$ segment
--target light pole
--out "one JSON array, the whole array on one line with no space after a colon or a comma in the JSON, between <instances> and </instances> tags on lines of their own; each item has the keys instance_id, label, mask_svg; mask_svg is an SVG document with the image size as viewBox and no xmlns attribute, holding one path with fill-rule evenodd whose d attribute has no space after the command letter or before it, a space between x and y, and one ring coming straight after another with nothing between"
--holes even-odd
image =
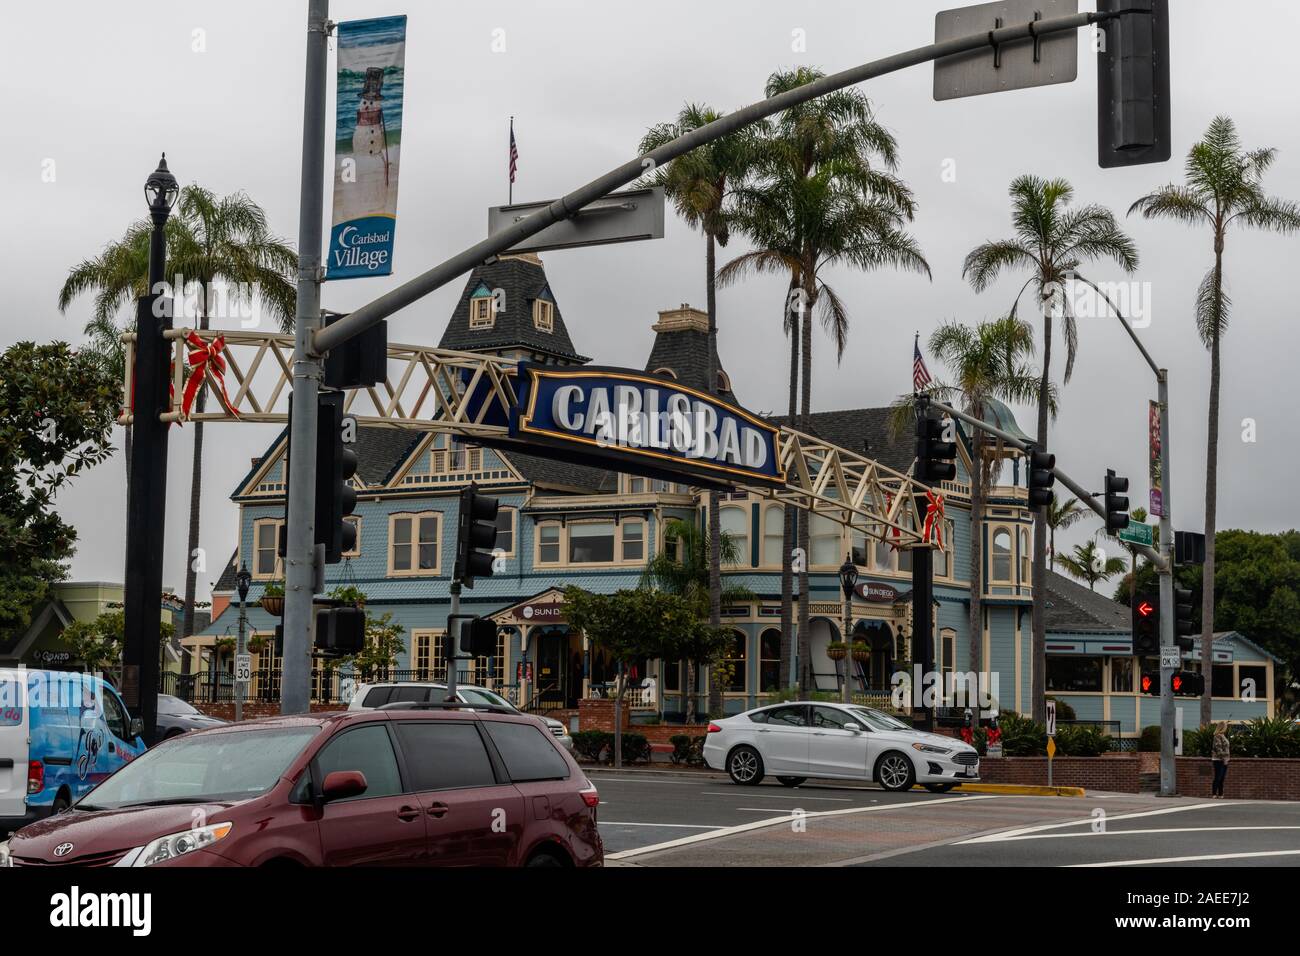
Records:
<instances>
[{"instance_id":1,"label":"light pole","mask_svg":"<svg viewBox=\"0 0 1300 956\"><path fill-rule=\"evenodd\" d=\"M846 555L846 560L839 570L839 577L844 598L842 639L845 644L845 676L842 692L842 703L850 704L852 699L850 682L852 671L852 649L850 644L851 616L851 600L858 577L858 572L850 553Z\"/></svg>"},{"instance_id":2,"label":"light pole","mask_svg":"<svg viewBox=\"0 0 1300 956\"><path fill-rule=\"evenodd\" d=\"M247 682L239 679L239 662L246 651L246 601L251 581L251 574L244 563L236 574L237 588L239 599L238 633L236 647L236 681L234 710L236 722L242 721L242 704L247 688Z\"/></svg>"},{"instance_id":3,"label":"light pole","mask_svg":"<svg viewBox=\"0 0 1300 956\"><path fill-rule=\"evenodd\" d=\"M124 627L122 693L129 710L143 722L143 739L152 744L156 728L159 658L158 638L160 627L168 436L169 426L159 418L169 405L169 344L163 334L172 327L170 302L155 292L163 281L166 267L165 226L179 191L175 177L169 172L164 155L155 171L145 180L144 191L153 225L150 241L148 293L137 301L132 396L128 396L132 417L133 450L128 487Z\"/></svg>"}]
</instances>

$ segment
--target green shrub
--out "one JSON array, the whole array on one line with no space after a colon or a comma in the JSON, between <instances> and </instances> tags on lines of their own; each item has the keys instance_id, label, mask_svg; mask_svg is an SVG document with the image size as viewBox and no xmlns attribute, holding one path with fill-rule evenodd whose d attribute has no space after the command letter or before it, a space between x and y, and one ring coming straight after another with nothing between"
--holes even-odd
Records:
<instances>
[{"instance_id":1,"label":"green shrub","mask_svg":"<svg viewBox=\"0 0 1300 956\"><path fill-rule=\"evenodd\" d=\"M707 738L703 735L692 738L689 752L687 760L688 765L693 766L704 766L705 762L702 751Z\"/></svg>"},{"instance_id":2,"label":"green shrub","mask_svg":"<svg viewBox=\"0 0 1300 956\"><path fill-rule=\"evenodd\" d=\"M671 737L669 741L674 748L670 758L673 764L685 764L689 763L690 754L693 742L693 738L684 734L678 734Z\"/></svg>"},{"instance_id":3,"label":"green shrub","mask_svg":"<svg viewBox=\"0 0 1300 956\"><path fill-rule=\"evenodd\" d=\"M1183 749L1183 756L1210 757L1212 753L1212 742L1214 734L1214 729L1211 725L1184 732Z\"/></svg>"},{"instance_id":4,"label":"green shrub","mask_svg":"<svg viewBox=\"0 0 1300 956\"><path fill-rule=\"evenodd\" d=\"M1261 717L1238 729L1230 736L1232 756L1278 758L1300 758L1300 727L1289 718L1279 716L1273 718Z\"/></svg>"},{"instance_id":5,"label":"green shrub","mask_svg":"<svg viewBox=\"0 0 1300 956\"><path fill-rule=\"evenodd\" d=\"M1058 752L1066 756L1087 757L1096 757L1111 749L1112 738L1096 727L1084 725L1068 725L1058 727L1056 738Z\"/></svg>"},{"instance_id":6,"label":"green shrub","mask_svg":"<svg viewBox=\"0 0 1300 956\"><path fill-rule=\"evenodd\" d=\"M1044 725L1011 711L1004 711L999 716L999 723L1002 733L1002 740L1005 756L1038 756L1046 754L1046 731Z\"/></svg>"},{"instance_id":7,"label":"green shrub","mask_svg":"<svg viewBox=\"0 0 1300 956\"><path fill-rule=\"evenodd\" d=\"M580 731L572 735L575 750L580 758L593 762L601 762L605 749L612 746L613 734L605 731L590 730L588 731Z\"/></svg>"},{"instance_id":8,"label":"green shrub","mask_svg":"<svg viewBox=\"0 0 1300 956\"><path fill-rule=\"evenodd\" d=\"M650 762L652 753L650 744L647 738L641 734L625 732L622 736L621 744L622 758L624 764L643 762ZM613 734L609 734L611 739L607 753L607 761L612 762L614 753Z\"/></svg>"},{"instance_id":9,"label":"green shrub","mask_svg":"<svg viewBox=\"0 0 1300 956\"><path fill-rule=\"evenodd\" d=\"M1139 751L1144 752L1159 752L1161 748L1161 729L1159 725L1152 725L1143 728L1139 740Z\"/></svg>"}]
</instances>

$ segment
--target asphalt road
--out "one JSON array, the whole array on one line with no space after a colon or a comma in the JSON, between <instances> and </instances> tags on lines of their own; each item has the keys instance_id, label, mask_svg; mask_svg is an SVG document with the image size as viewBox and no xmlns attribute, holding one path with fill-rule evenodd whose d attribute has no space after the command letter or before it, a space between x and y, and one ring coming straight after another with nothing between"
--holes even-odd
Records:
<instances>
[{"instance_id":1,"label":"asphalt road","mask_svg":"<svg viewBox=\"0 0 1300 956\"><path fill-rule=\"evenodd\" d=\"M1300 804L1287 802L1217 801L1124 794L1091 794L1083 798L1009 796L982 794L889 793L871 786L809 783L792 789L773 783L740 788L721 775L688 776L643 772L592 771L590 775L600 792L599 822L609 864L642 866L813 865L872 866L1295 866L1300 864Z\"/></svg>"}]
</instances>

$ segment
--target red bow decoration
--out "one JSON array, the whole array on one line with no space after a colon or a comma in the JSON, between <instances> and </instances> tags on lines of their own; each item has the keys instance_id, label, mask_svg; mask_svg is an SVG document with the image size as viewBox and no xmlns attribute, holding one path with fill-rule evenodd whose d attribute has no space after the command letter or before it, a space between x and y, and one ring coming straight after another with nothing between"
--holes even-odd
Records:
<instances>
[{"instance_id":1,"label":"red bow decoration","mask_svg":"<svg viewBox=\"0 0 1300 956\"><path fill-rule=\"evenodd\" d=\"M971 744L973 739L973 731L971 727L967 726L963 726L960 730L961 739L967 744Z\"/></svg>"},{"instance_id":2,"label":"red bow decoration","mask_svg":"<svg viewBox=\"0 0 1300 956\"><path fill-rule=\"evenodd\" d=\"M926 494L927 502L927 508L922 531L922 540L926 543L936 542L940 549L944 548L943 536L944 500L943 496L935 494L933 490L927 490Z\"/></svg>"},{"instance_id":3,"label":"red bow decoration","mask_svg":"<svg viewBox=\"0 0 1300 956\"><path fill-rule=\"evenodd\" d=\"M1001 735L1000 728L993 726L988 729L987 734L987 742L990 744L994 744L1000 741Z\"/></svg>"},{"instance_id":4,"label":"red bow decoration","mask_svg":"<svg viewBox=\"0 0 1300 956\"><path fill-rule=\"evenodd\" d=\"M227 365L222 352L224 348L224 336L218 336L210 343L206 343L192 330L185 339L192 348L187 360L192 371L186 383L182 398L182 414L188 417L199 389L206 377L210 374L218 386L218 395L225 409L238 420L239 416L227 393L224 378Z\"/></svg>"}]
</instances>

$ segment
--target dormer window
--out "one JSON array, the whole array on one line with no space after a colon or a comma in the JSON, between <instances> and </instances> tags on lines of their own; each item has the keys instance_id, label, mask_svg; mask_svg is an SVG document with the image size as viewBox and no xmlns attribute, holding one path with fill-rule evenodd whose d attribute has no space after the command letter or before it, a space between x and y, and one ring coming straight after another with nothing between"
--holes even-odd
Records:
<instances>
[{"instance_id":1,"label":"dormer window","mask_svg":"<svg viewBox=\"0 0 1300 956\"><path fill-rule=\"evenodd\" d=\"M553 331L553 313L554 307L553 303L541 298L534 300L533 311L533 319L535 327L539 330L549 333Z\"/></svg>"},{"instance_id":2,"label":"dormer window","mask_svg":"<svg viewBox=\"0 0 1300 956\"><path fill-rule=\"evenodd\" d=\"M490 295L471 297L470 306L469 328L474 329L493 328L495 316L494 298Z\"/></svg>"}]
</instances>

